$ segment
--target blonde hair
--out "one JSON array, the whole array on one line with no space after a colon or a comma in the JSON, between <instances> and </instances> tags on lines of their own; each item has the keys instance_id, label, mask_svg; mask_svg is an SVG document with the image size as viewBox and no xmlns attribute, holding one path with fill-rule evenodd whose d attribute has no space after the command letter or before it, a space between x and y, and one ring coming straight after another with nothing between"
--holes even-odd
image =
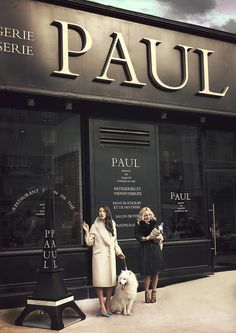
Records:
<instances>
[{"instance_id":1,"label":"blonde hair","mask_svg":"<svg viewBox=\"0 0 236 333\"><path fill-rule=\"evenodd\" d=\"M152 219L156 220L156 218L154 214L150 208L148 207L143 207L138 214L137 219L137 223L139 224L142 219L143 221L144 216L147 211L152 215Z\"/></svg>"}]
</instances>

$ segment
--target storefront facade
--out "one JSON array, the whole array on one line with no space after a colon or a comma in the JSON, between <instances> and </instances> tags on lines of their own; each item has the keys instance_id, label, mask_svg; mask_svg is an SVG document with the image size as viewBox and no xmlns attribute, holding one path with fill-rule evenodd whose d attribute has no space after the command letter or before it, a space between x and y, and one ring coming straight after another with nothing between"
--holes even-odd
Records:
<instances>
[{"instance_id":1,"label":"storefront facade","mask_svg":"<svg viewBox=\"0 0 236 333\"><path fill-rule=\"evenodd\" d=\"M14 0L1 4L0 51L0 175L1 179L0 224L0 308L21 305L34 288L37 281L37 270L41 264L44 229L48 222L55 226L58 252L58 263L63 270L65 285L80 298L93 297L94 292L91 286L91 251L84 245L82 221L93 222L99 204L109 204L117 225L119 242L126 255L129 268L136 272L141 283L143 278L138 275L138 245L134 237L134 225L138 211L144 206L150 206L159 220L164 222L165 239L164 254L167 268L161 275L162 284L178 278L208 275L219 269L236 267L236 132L234 126L236 112L235 75L236 61L233 55L235 51L235 35L121 10L82 1L52 1ZM49 216L46 203L49 197L53 203L53 213Z\"/></svg>"}]
</instances>

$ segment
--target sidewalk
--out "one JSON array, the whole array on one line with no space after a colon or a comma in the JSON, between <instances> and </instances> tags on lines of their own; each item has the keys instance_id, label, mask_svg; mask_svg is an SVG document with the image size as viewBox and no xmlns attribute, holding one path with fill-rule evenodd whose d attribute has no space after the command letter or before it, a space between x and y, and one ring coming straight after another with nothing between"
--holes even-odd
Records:
<instances>
[{"instance_id":1,"label":"sidewalk","mask_svg":"<svg viewBox=\"0 0 236 333\"><path fill-rule=\"evenodd\" d=\"M98 299L76 301L78 305L87 317L84 321L80 321L64 328L61 332L66 333L134 333L207 333L211 332L218 333L236 333L236 271L217 272L212 276L186 282L170 285L158 289L158 299L156 304L144 304L144 292L139 292L133 308L133 316L113 315L108 318L103 318L98 315ZM0 332L3 333L46 333L48 330L40 328L20 326L15 326L14 322L23 308L0 310Z\"/></svg>"}]
</instances>

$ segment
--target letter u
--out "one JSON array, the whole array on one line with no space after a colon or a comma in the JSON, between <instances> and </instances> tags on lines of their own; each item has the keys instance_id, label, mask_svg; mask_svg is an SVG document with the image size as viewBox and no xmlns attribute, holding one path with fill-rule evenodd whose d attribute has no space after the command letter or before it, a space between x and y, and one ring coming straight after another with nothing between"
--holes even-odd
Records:
<instances>
[{"instance_id":1,"label":"letter u","mask_svg":"<svg viewBox=\"0 0 236 333\"><path fill-rule=\"evenodd\" d=\"M52 257L55 259L57 256L57 252L56 251L52 251Z\"/></svg>"},{"instance_id":2,"label":"letter u","mask_svg":"<svg viewBox=\"0 0 236 333\"><path fill-rule=\"evenodd\" d=\"M180 85L176 86L171 86L164 83L159 77L157 71L157 59L156 46L162 43L162 41L150 39L148 38L144 38L140 41L147 45L148 60L148 64L149 74L153 83L160 88L165 90L172 91L180 90L181 89L187 84L189 76L188 67L188 58L187 53L192 47L187 46L178 44L175 48L180 50L180 51L182 55L182 82Z\"/></svg>"},{"instance_id":3,"label":"letter u","mask_svg":"<svg viewBox=\"0 0 236 333\"><path fill-rule=\"evenodd\" d=\"M50 251L47 251L48 254L46 254L46 251L43 251L43 258L45 259L49 259L51 255L50 256Z\"/></svg>"}]
</instances>

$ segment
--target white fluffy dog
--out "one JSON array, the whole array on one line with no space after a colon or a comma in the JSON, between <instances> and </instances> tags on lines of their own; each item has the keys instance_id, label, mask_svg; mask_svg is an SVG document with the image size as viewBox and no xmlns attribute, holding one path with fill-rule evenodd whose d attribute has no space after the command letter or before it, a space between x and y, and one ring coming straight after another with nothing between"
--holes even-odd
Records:
<instances>
[{"instance_id":1,"label":"white fluffy dog","mask_svg":"<svg viewBox=\"0 0 236 333\"><path fill-rule=\"evenodd\" d=\"M128 270L122 270L119 276L114 295L112 298L111 303L111 311L114 313L126 315L132 315L131 311L132 309L133 303L136 297L137 293L138 283L137 279L135 275L132 271Z\"/></svg>"}]
</instances>

